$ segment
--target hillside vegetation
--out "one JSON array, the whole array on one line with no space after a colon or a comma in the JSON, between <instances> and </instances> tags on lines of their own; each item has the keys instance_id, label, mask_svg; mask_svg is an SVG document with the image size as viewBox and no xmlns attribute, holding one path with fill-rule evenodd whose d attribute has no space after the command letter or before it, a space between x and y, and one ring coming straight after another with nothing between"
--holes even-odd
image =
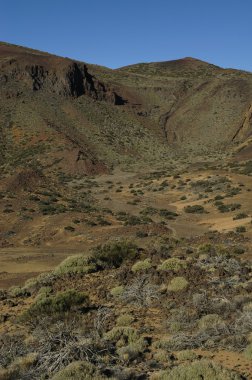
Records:
<instances>
[{"instance_id":1,"label":"hillside vegetation","mask_svg":"<svg viewBox=\"0 0 252 380\"><path fill-rule=\"evenodd\" d=\"M0 380L103 380L248 380L252 379L252 195L252 73L226 69L192 58L164 62L142 63L113 70L6 43L0 43L0 323Z\"/></svg>"}]
</instances>

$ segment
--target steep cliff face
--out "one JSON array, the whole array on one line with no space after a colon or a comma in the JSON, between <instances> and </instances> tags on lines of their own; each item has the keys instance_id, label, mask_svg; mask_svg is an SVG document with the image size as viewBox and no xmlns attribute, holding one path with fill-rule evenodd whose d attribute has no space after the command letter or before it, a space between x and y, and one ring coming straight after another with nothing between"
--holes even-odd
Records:
<instances>
[{"instance_id":1,"label":"steep cliff face","mask_svg":"<svg viewBox=\"0 0 252 380\"><path fill-rule=\"evenodd\" d=\"M109 86L98 80L88 72L88 68L85 64L57 57L48 56L38 54L28 55L24 52L19 54L10 46L3 45L0 54L0 85L8 88L14 88L17 81L31 91L45 91L63 96L77 97L86 95L96 100L104 100L115 105L123 104L124 100ZM20 91L16 95L20 95Z\"/></svg>"}]
</instances>

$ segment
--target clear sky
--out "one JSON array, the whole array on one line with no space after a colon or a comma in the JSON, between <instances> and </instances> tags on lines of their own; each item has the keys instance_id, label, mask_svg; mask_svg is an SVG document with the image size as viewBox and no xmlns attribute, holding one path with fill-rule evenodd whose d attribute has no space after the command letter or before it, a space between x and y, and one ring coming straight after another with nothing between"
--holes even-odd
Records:
<instances>
[{"instance_id":1,"label":"clear sky","mask_svg":"<svg viewBox=\"0 0 252 380\"><path fill-rule=\"evenodd\" d=\"M252 0L111 0L11 0L0 0L1 19L0 26L0 40L16 44L35 48L59 55L107 66L113 68L139 62L161 61L175 59L189 56L197 58L225 67L239 68L252 71L252 50L251 46L252 36Z\"/></svg>"}]
</instances>

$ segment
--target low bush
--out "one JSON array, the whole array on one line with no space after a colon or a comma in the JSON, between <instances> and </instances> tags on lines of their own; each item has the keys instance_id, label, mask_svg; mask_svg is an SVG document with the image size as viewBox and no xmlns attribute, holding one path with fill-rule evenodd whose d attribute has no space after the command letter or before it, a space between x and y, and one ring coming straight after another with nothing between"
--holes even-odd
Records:
<instances>
[{"instance_id":1,"label":"low bush","mask_svg":"<svg viewBox=\"0 0 252 380\"><path fill-rule=\"evenodd\" d=\"M188 284L189 284L187 280L183 277L176 277L172 279L167 288L169 291L178 292L176 291L181 291L187 288Z\"/></svg>"},{"instance_id":2,"label":"low bush","mask_svg":"<svg viewBox=\"0 0 252 380\"><path fill-rule=\"evenodd\" d=\"M160 270L165 270L163 271L171 270L175 272L179 271L180 269L184 269L187 267L187 263L185 261L174 257L175 258L170 258L164 261L159 265L157 269Z\"/></svg>"},{"instance_id":3,"label":"low bush","mask_svg":"<svg viewBox=\"0 0 252 380\"><path fill-rule=\"evenodd\" d=\"M153 354L153 356L154 360L155 360L163 364L164 363L166 363L170 361L169 359L169 355L166 350L160 349L156 349ZM154 377L153 380L155 379Z\"/></svg>"},{"instance_id":4,"label":"low bush","mask_svg":"<svg viewBox=\"0 0 252 380\"><path fill-rule=\"evenodd\" d=\"M57 277L57 275L53 272L48 272L46 273L42 273L38 276L35 278L28 279L25 283L24 288L26 291L32 293L38 290L42 287L46 286L52 286L54 283Z\"/></svg>"},{"instance_id":5,"label":"low bush","mask_svg":"<svg viewBox=\"0 0 252 380\"><path fill-rule=\"evenodd\" d=\"M246 227L244 226L240 226L236 227L236 232L238 233L242 233L246 232Z\"/></svg>"},{"instance_id":6,"label":"low bush","mask_svg":"<svg viewBox=\"0 0 252 380\"><path fill-rule=\"evenodd\" d=\"M132 267L133 268L131 268L133 272L143 271L146 270L150 269L152 265L151 264L149 259L144 259L146 260L136 262Z\"/></svg>"},{"instance_id":7,"label":"low bush","mask_svg":"<svg viewBox=\"0 0 252 380\"><path fill-rule=\"evenodd\" d=\"M198 360L200 361L195 361L191 363L185 363L171 369L172 370L165 371L160 375L159 380L203 380L201 379L208 380L242 380L241 376L230 370L226 369L219 365L207 360Z\"/></svg>"},{"instance_id":8,"label":"low bush","mask_svg":"<svg viewBox=\"0 0 252 380\"><path fill-rule=\"evenodd\" d=\"M75 230L75 228L71 226L67 226L63 228L66 230L64 231L74 232Z\"/></svg>"},{"instance_id":9,"label":"low bush","mask_svg":"<svg viewBox=\"0 0 252 380\"><path fill-rule=\"evenodd\" d=\"M96 366L91 363L87 361L77 361L70 363L67 367L61 370L53 376L52 380L91 380L95 379L98 380L102 380L106 378L101 375L98 370Z\"/></svg>"},{"instance_id":10,"label":"low bush","mask_svg":"<svg viewBox=\"0 0 252 380\"><path fill-rule=\"evenodd\" d=\"M116 324L118 326L128 326L134 321L134 317L132 315L126 314L122 314L124 315L120 315L117 319Z\"/></svg>"},{"instance_id":11,"label":"low bush","mask_svg":"<svg viewBox=\"0 0 252 380\"><path fill-rule=\"evenodd\" d=\"M67 290L69 291L59 292L55 295L50 296L44 295L38 297L34 304L32 304L28 310L24 313L23 318L26 318L43 315L49 315L57 313L64 313L71 310L73 307L78 306L82 304L88 305L88 297L86 294L78 292L74 290Z\"/></svg>"},{"instance_id":12,"label":"low bush","mask_svg":"<svg viewBox=\"0 0 252 380\"><path fill-rule=\"evenodd\" d=\"M5 369L1 369L1 366L0 369L0 379L3 380L10 380L23 379L27 378L25 374L29 373L29 369L35 364L37 359L37 355L33 353L30 353L26 355L21 357L16 357L9 367Z\"/></svg>"},{"instance_id":13,"label":"low bush","mask_svg":"<svg viewBox=\"0 0 252 380\"><path fill-rule=\"evenodd\" d=\"M206 244L202 244L198 246L198 252L201 254L210 254L215 252L215 247L213 245L209 243L204 243Z\"/></svg>"},{"instance_id":14,"label":"low bush","mask_svg":"<svg viewBox=\"0 0 252 380\"><path fill-rule=\"evenodd\" d=\"M132 327L128 326L116 326L106 333L105 332L104 338L109 341L116 342L120 341L121 345L124 346L128 344L137 342L140 338L140 336L138 330Z\"/></svg>"},{"instance_id":15,"label":"low bush","mask_svg":"<svg viewBox=\"0 0 252 380\"><path fill-rule=\"evenodd\" d=\"M24 342L24 336L20 335L12 335L4 333L0 334L0 368L5 368L9 367L9 365L15 361L17 357L19 357L24 356L28 354L28 351L26 346Z\"/></svg>"},{"instance_id":16,"label":"low bush","mask_svg":"<svg viewBox=\"0 0 252 380\"><path fill-rule=\"evenodd\" d=\"M139 225L152 223L152 219L147 216L139 217L135 215L129 215L125 218L124 223L125 227L126 226L130 225L131 226Z\"/></svg>"},{"instance_id":17,"label":"low bush","mask_svg":"<svg viewBox=\"0 0 252 380\"><path fill-rule=\"evenodd\" d=\"M138 358L143 352L147 346L147 342L145 339L141 338L134 342L133 342L125 346L121 347L117 349L117 353L122 360L126 362L129 362L134 360Z\"/></svg>"},{"instance_id":18,"label":"low bush","mask_svg":"<svg viewBox=\"0 0 252 380\"><path fill-rule=\"evenodd\" d=\"M252 360L252 343L250 343L245 349L243 353L245 354L243 355L247 358L245 359Z\"/></svg>"},{"instance_id":19,"label":"low bush","mask_svg":"<svg viewBox=\"0 0 252 380\"><path fill-rule=\"evenodd\" d=\"M234 219L232 220L237 220L247 218L248 216L248 214L244 213L240 213L238 214L232 218Z\"/></svg>"},{"instance_id":20,"label":"low bush","mask_svg":"<svg viewBox=\"0 0 252 380\"><path fill-rule=\"evenodd\" d=\"M8 294L11 297L27 297L29 294L29 292L24 288L18 286L16 287L15 288L14 286L9 289Z\"/></svg>"},{"instance_id":21,"label":"low bush","mask_svg":"<svg viewBox=\"0 0 252 380\"><path fill-rule=\"evenodd\" d=\"M178 216L179 215L175 212L164 209L162 209L159 211L159 215L162 217L166 217L164 218L169 219L171 220L176 219L174 218Z\"/></svg>"},{"instance_id":22,"label":"low bush","mask_svg":"<svg viewBox=\"0 0 252 380\"><path fill-rule=\"evenodd\" d=\"M194 213L201 214L205 212L205 210L203 206L199 205L193 205L191 206L189 205L185 207L184 210L187 213Z\"/></svg>"},{"instance_id":23,"label":"low bush","mask_svg":"<svg viewBox=\"0 0 252 380\"><path fill-rule=\"evenodd\" d=\"M92 273L98 270L98 266L97 261L93 256L89 255L90 256L84 255L74 255L76 256L71 256L67 258L55 269L54 273L57 275L64 275L81 274Z\"/></svg>"},{"instance_id":24,"label":"low bush","mask_svg":"<svg viewBox=\"0 0 252 380\"><path fill-rule=\"evenodd\" d=\"M143 238L148 237L148 233L143 231L137 231L136 233L136 237L139 238Z\"/></svg>"},{"instance_id":25,"label":"low bush","mask_svg":"<svg viewBox=\"0 0 252 380\"><path fill-rule=\"evenodd\" d=\"M96 247L93 251L94 257L98 259L105 267L109 268L118 267L122 264L124 260L131 260L137 257L138 249L136 245L130 242L124 241L115 242Z\"/></svg>"},{"instance_id":26,"label":"low bush","mask_svg":"<svg viewBox=\"0 0 252 380\"><path fill-rule=\"evenodd\" d=\"M111 295L114 297L119 297L123 294L124 290L124 287L122 286L117 286L115 287L110 290Z\"/></svg>"},{"instance_id":27,"label":"low bush","mask_svg":"<svg viewBox=\"0 0 252 380\"><path fill-rule=\"evenodd\" d=\"M198 325L198 326L200 330L204 330L213 329L223 324L223 320L221 318L218 314L207 314L209 315L205 315L199 320Z\"/></svg>"},{"instance_id":28,"label":"low bush","mask_svg":"<svg viewBox=\"0 0 252 380\"><path fill-rule=\"evenodd\" d=\"M190 350L183 350L179 352L176 355L177 359L181 361L185 361L189 360L190 361L194 360L198 358L198 356L194 351Z\"/></svg>"},{"instance_id":29,"label":"low bush","mask_svg":"<svg viewBox=\"0 0 252 380\"><path fill-rule=\"evenodd\" d=\"M235 204L222 204L218 206L218 210L223 213L226 212L228 212L236 210L241 208L241 205L239 204L233 203Z\"/></svg>"}]
</instances>

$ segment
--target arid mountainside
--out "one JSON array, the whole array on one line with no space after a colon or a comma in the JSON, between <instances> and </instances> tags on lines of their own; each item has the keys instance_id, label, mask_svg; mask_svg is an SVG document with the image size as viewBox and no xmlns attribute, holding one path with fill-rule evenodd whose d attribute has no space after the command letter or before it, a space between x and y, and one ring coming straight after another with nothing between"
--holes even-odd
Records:
<instances>
[{"instance_id":1,"label":"arid mountainside","mask_svg":"<svg viewBox=\"0 0 252 380\"><path fill-rule=\"evenodd\" d=\"M159 63L142 63L114 70L0 42L0 380L239 380L252 380L252 195L252 74L232 69L225 69L191 58Z\"/></svg>"},{"instance_id":2,"label":"arid mountainside","mask_svg":"<svg viewBox=\"0 0 252 380\"><path fill-rule=\"evenodd\" d=\"M219 147L224 144L229 144L233 141L243 140L251 134L251 112L251 74L235 70L225 70L213 65L191 58L187 58L175 61L135 65L120 69L133 74L156 78L162 85L160 89L153 87L158 92L164 92L160 118L160 123L163 125L167 140L171 143L175 142L182 146L195 143L202 144L202 149L212 147ZM191 146L195 150L195 145Z\"/></svg>"},{"instance_id":3,"label":"arid mountainside","mask_svg":"<svg viewBox=\"0 0 252 380\"><path fill-rule=\"evenodd\" d=\"M246 169L246 162L252 158L251 134L252 130L252 74L232 69L224 69L192 58L156 63L142 63L114 70L99 66L79 62L23 47L0 43L0 153L1 175L0 181L1 201L1 246L7 246L57 244L64 245L65 235L64 227L68 224L71 213L96 213L101 216L109 205L109 200L100 199L102 191L113 192L111 184L106 184L107 176L117 173L118 185L112 201L118 197L116 211L124 209L125 192L120 187L131 185L130 180L135 181L134 174L126 175L125 171L136 173L137 177L156 170L162 175L175 175L187 170L191 171L190 165L200 166L204 161L206 165L233 166L238 159L249 173L250 166ZM137 207L133 202L128 211L135 212ZM88 176L105 175L91 180ZM74 239L82 245L83 238Z\"/></svg>"},{"instance_id":4,"label":"arid mountainside","mask_svg":"<svg viewBox=\"0 0 252 380\"><path fill-rule=\"evenodd\" d=\"M173 152L204 152L227 149L238 143L246 141L252 133L252 74L236 70L225 70L210 64L191 58L187 58L175 61L134 65L115 70L87 64L21 47L0 43L0 85L1 96L0 105L1 161L20 165L29 163L42 166L48 171L64 167L64 171L90 174L104 172L113 165L140 160L162 159Z\"/></svg>"}]
</instances>

